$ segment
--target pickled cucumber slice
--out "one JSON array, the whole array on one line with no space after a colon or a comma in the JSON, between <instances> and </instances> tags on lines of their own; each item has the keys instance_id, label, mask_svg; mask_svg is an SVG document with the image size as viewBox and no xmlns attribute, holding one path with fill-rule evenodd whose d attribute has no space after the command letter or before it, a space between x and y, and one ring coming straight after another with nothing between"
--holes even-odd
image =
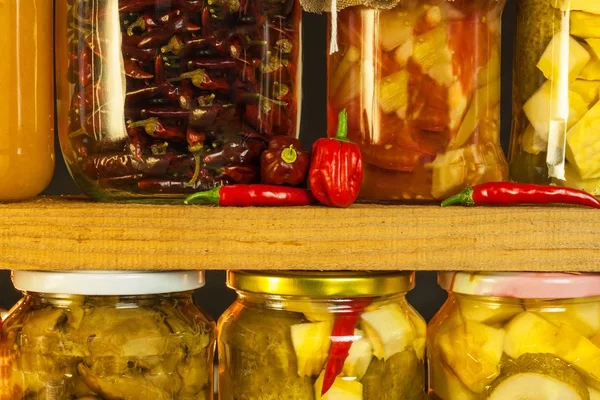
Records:
<instances>
[{"instance_id":1,"label":"pickled cucumber slice","mask_svg":"<svg viewBox=\"0 0 600 400\"><path fill-rule=\"evenodd\" d=\"M374 310L365 312L361 316L361 324L363 329L371 343L373 350L373 354L379 359L388 359L394 355L406 349L416 337L415 329L409 317L399 304L392 303L384 305Z\"/></svg>"},{"instance_id":2,"label":"pickled cucumber slice","mask_svg":"<svg viewBox=\"0 0 600 400\"><path fill-rule=\"evenodd\" d=\"M578 79L570 83L569 90L579 94L588 105L589 106L593 105L597 101L600 87L600 80L588 80Z\"/></svg>"},{"instance_id":3,"label":"pickled cucumber slice","mask_svg":"<svg viewBox=\"0 0 600 400\"><path fill-rule=\"evenodd\" d=\"M370 341L364 338L363 332L359 330L355 330L354 336L362 338L353 342L351 346L343 367L343 374L347 377L354 377L359 380L361 380L365 374L373 358L372 347Z\"/></svg>"},{"instance_id":4,"label":"pickled cucumber slice","mask_svg":"<svg viewBox=\"0 0 600 400\"><path fill-rule=\"evenodd\" d=\"M539 400L590 400L589 392L585 383L581 376L571 368L563 361L551 354L524 354L513 362L506 363L502 374L494 383L489 391L489 400L505 400L516 399Z\"/></svg>"},{"instance_id":5,"label":"pickled cucumber slice","mask_svg":"<svg viewBox=\"0 0 600 400\"><path fill-rule=\"evenodd\" d=\"M513 318L509 324L505 327L506 333L504 344L504 352L509 356L515 359L526 353L544 353L557 354L556 346L557 336L559 331L557 327L535 313L526 311Z\"/></svg>"},{"instance_id":6,"label":"pickled cucumber slice","mask_svg":"<svg viewBox=\"0 0 600 400\"><path fill-rule=\"evenodd\" d=\"M457 299L460 313L461 313L463 319L477 321L489 325L502 324L508 321L518 314L524 311L523 305L516 303L483 303L478 300L472 300L471 298L461 297Z\"/></svg>"},{"instance_id":7,"label":"pickled cucumber slice","mask_svg":"<svg viewBox=\"0 0 600 400\"><path fill-rule=\"evenodd\" d=\"M547 152L547 143L541 135L534 130L533 125L529 124L526 129L521 139L521 145L523 150L528 153L536 155L542 152Z\"/></svg>"},{"instance_id":8,"label":"pickled cucumber slice","mask_svg":"<svg viewBox=\"0 0 600 400\"><path fill-rule=\"evenodd\" d=\"M418 360L412 348L396 354L386 361L373 359L362 381L364 392L364 400L422 400L424 393L424 365Z\"/></svg>"},{"instance_id":9,"label":"pickled cucumber slice","mask_svg":"<svg viewBox=\"0 0 600 400\"><path fill-rule=\"evenodd\" d=\"M328 355L331 342L331 335L333 323L330 321L298 324L290 326L292 343L296 354L298 368L297 369L298 375L302 377L307 376L317 376L322 369L324 365Z\"/></svg>"},{"instance_id":10,"label":"pickled cucumber slice","mask_svg":"<svg viewBox=\"0 0 600 400\"><path fill-rule=\"evenodd\" d=\"M557 87L550 80L545 82L542 86L525 104L523 109L528 119L539 134L541 139L547 142L550 128L550 121L558 114L556 97L557 95ZM569 116L567 126L569 128L573 126L585 115L588 110L588 105L582 97L573 91L569 91Z\"/></svg>"},{"instance_id":11,"label":"pickled cucumber slice","mask_svg":"<svg viewBox=\"0 0 600 400\"><path fill-rule=\"evenodd\" d=\"M443 358L448 365L469 390L480 394L500 373L500 364L505 336L504 330L491 327L475 321L466 320L463 325L445 333L439 334L437 343Z\"/></svg>"},{"instance_id":12,"label":"pickled cucumber slice","mask_svg":"<svg viewBox=\"0 0 600 400\"><path fill-rule=\"evenodd\" d=\"M582 179L600 178L600 102L598 102L582 117L580 121L571 128L567 133L567 160L577 168Z\"/></svg>"},{"instance_id":13,"label":"pickled cucumber slice","mask_svg":"<svg viewBox=\"0 0 600 400\"><path fill-rule=\"evenodd\" d=\"M593 14L580 11L572 11L570 14L570 26L572 35L583 38L600 38L600 15ZM593 3L596 1L589 1L589 3Z\"/></svg>"},{"instance_id":14,"label":"pickled cucumber slice","mask_svg":"<svg viewBox=\"0 0 600 400\"><path fill-rule=\"evenodd\" d=\"M323 386L324 374L324 370L317 380L314 385L315 400L363 400L363 385L357 381L344 379L340 377L336 378L333 384L324 396L321 396Z\"/></svg>"},{"instance_id":15,"label":"pickled cucumber slice","mask_svg":"<svg viewBox=\"0 0 600 400\"><path fill-rule=\"evenodd\" d=\"M454 373L437 358L430 359L429 368L429 376L431 389L434 391L437 396L443 400L476 400L480 397L468 389L458 378Z\"/></svg>"},{"instance_id":16,"label":"pickled cucumber slice","mask_svg":"<svg viewBox=\"0 0 600 400\"><path fill-rule=\"evenodd\" d=\"M562 44L562 35L559 31L554 36L548 45L537 65L547 79L552 80L557 80L560 75L561 58L563 57L561 50ZM591 59L589 52L580 44L576 40L569 36L569 54L568 75L571 81L578 77L582 70Z\"/></svg>"},{"instance_id":17,"label":"pickled cucumber slice","mask_svg":"<svg viewBox=\"0 0 600 400\"><path fill-rule=\"evenodd\" d=\"M591 337L600 331L600 304L594 302L578 304L566 304L558 302L551 304L547 302L531 303L527 305L527 311L537 312L543 318L557 326L563 325L568 325L584 336ZM567 179L572 178L577 172L571 166L567 164L568 175L566 172ZM581 177L577 177L581 183Z\"/></svg>"}]
</instances>

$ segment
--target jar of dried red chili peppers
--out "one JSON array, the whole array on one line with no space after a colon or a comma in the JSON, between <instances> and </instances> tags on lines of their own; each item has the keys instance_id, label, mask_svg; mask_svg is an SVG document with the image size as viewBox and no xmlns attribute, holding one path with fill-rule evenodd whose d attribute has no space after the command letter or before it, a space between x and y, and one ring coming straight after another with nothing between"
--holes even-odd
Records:
<instances>
[{"instance_id":1,"label":"jar of dried red chili peppers","mask_svg":"<svg viewBox=\"0 0 600 400\"><path fill-rule=\"evenodd\" d=\"M405 294L414 287L414 273L405 272L383 273L246 272L229 271L227 284L238 292L238 299L221 317L218 324L219 338L219 398L223 400L244 399L276 399L299 400L335 399L388 400L422 400L424 395L424 373L425 321L407 302Z\"/></svg>"},{"instance_id":2,"label":"jar of dried red chili peppers","mask_svg":"<svg viewBox=\"0 0 600 400\"><path fill-rule=\"evenodd\" d=\"M57 77L59 129L62 149L73 178L86 193L98 199L137 199L178 198L190 193L225 184L256 182L260 176L260 156L269 138L278 135L296 136L299 130L301 57L300 46L301 12L297 0L57 0L56 5Z\"/></svg>"}]
</instances>

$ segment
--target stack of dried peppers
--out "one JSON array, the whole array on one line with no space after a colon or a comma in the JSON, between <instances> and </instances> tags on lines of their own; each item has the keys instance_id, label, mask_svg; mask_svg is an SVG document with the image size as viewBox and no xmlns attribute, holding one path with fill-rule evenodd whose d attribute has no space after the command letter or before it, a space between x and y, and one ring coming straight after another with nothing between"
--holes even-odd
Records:
<instances>
[{"instance_id":1,"label":"stack of dried peppers","mask_svg":"<svg viewBox=\"0 0 600 400\"><path fill-rule=\"evenodd\" d=\"M260 157L272 136L297 134L297 108L300 7L295 0L119 0L117 9L106 0L60 0L69 3L68 36L70 52L69 79L73 89L69 113L69 138L74 155L71 169L82 173L102 193L114 191L116 197L145 195L190 193L226 184L259 182L260 178ZM123 121L114 122L114 77L116 68L123 79L126 93L122 100ZM118 13L119 40L113 42L110 31L116 22ZM119 64L114 66L114 46L118 46Z\"/></svg>"}]
</instances>

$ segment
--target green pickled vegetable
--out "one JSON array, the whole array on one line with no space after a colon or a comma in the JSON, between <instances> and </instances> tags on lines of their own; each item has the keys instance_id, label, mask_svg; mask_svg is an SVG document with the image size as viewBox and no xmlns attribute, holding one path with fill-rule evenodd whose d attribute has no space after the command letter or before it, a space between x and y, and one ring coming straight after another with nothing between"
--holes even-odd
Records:
<instances>
[{"instance_id":1,"label":"green pickled vegetable","mask_svg":"<svg viewBox=\"0 0 600 400\"><path fill-rule=\"evenodd\" d=\"M386 361L373 359L362 382L364 393L364 400L395 400L399 399L412 400L422 400L424 393L424 364L420 362L412 348L394 355Z\"/></svg>"},{"instance_id":2,"label":"green pickled vegetable","mask_svg":"<svg viewBox=\"0 0 600 400\"><path fill-rule=\"evenodd\" d=\"M0 384L0 400L33 399L160 400L210 399L212 388L212 359L214 335L214 323L202 317L200 312L188 298L175 296L137 302L131 298L74 296L68 300L61 299L50 306L30 301L5 321L4 336L0 342L0 356L11 359L9 375Z\"/></svg>"},{"instance_id":3,"label":"green pickled vegetable","mask_svg":"<svg viewBox=\"0 0 600 400\"><path fill-rule=\"evenodd\" d=\"M519 100L522 105L530 98L545 81L545 77L537 67L538 62L553 37L560 29L561 20L560 11L553 7L556 0L517 0L518 14L516 41L517 49L514 62L515 68L515 82L519 95Z\"/></svg>"}]
</instances>

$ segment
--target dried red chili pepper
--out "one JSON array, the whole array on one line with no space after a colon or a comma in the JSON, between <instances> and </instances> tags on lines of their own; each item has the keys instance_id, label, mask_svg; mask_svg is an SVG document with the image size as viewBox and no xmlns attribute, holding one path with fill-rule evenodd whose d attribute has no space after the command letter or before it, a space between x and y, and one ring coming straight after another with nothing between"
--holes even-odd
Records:
<instances>
[{"instance_id":1,"label":"dried red chili pepper","mask_svg":"<svg viewBox=\"0 0 600 400\"><path fill-rule=\"evenodd\" d=\"M565 204L578 205L596 208L600 208L600 201L590 194L580 190L564 187L544 185L511 183L512 182L491 182L478 185L466 187L463 191L443 201L441 206L447 206L457 204L469 206L488 205L495 205L500 206L524 204Z\"/></svg>"},{"instance_id":2,"label":"dried red chili pepper","mask_svg":"<svg viewBox=\"0 0 600 400\"><path fill-rule=\"evenodd\" d=\"M304 189L271 185L238 185L222 186L214 188L208 191L199 192L187 197L183 203L188 204L198 202L202 204L238 207L259 206L303 206L315 204L316 200L309 190Z\"/></svg>"},{"instance_id":3,"label":"dried red chili pepper","mask_svg":"<svg viewBox=\"0 0 600 400\"><path fill-rule=\"evenodd\" d=\"M355 299L348 305L349 309L336 314L331 335L332 343L330 347L329 354L324 375L321 396L325 395L334 383L337 376L342 372L345 360L348 357L349 351L353 343L352 338L358 322L360 315L370 303L370 299L361 299Z\"/></svg>"},{"instance_id":4,"label":"dried red chili pepper","mask_svg":"<svg viewBox=\"0 0 600 400\"><path fill-rule=\"evenodd\" d=\"M309 173L309 187L313 194L322 204L339 207L348 207L355 201L359 193L363 175L363 167L360 149L358 145L347 141L347 118L346 109L339 113L337 134L335 138L320 138L313 144L311 165Z\"/></svg>"},{"instance_id":5,"label":"dried red chili pepper","mask_svg":"<svg viewBox=\"0 0 600 400\"><path fill-rule=\"evenodd\" d=\"M263 152L261 156L261 176L262 182L268 184L297 186L305 182L310 162L309 153L302 151L301 144L298 139L286 136L277 136L269 142L268 149Z\"/></svg>"}]
</instances>

